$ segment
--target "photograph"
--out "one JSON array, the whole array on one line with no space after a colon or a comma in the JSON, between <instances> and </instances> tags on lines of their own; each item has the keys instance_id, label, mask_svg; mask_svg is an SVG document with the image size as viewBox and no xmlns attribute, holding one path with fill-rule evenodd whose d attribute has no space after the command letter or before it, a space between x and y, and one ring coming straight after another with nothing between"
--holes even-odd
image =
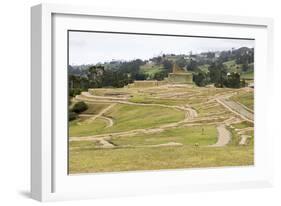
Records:
<instances>
[{"instance_id":1,"label":"photograph","mask_svg":"<svg viewBox=\"0 0 281 206\"><path fill-rule=\"evenodd\" d=\"M81 174L115 172L206 168L254 166L254 68L255 39L250 38L215 36L135 33L99 31L67 30L67 49L68 101L67 105L68 135L68 174Z\"/></svg>"}]
</instances>

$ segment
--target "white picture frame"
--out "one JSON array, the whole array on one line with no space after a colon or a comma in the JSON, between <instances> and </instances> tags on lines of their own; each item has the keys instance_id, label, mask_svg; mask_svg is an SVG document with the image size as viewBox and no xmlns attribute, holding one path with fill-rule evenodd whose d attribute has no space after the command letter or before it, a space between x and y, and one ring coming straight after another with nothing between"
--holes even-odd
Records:
<instances>
[{"instance_id":1,"label":"white picture frame","mask_svg":"<svg viewBox=\"0 0 281 206\"><path fill-rule=\"evenodd\" d=\"M172 12L168 14L158 12L118 10L54 4L41 4L31 8L31 77L32 81L31 90L32 97L31 102L32 113L31 118L31 197L37 200L44 201L106 197L159 193L165 193L232 189L258 187L265 187L272 186L273 178L273 134L270 130L269 118L271 110L267 110L272 106L270 90L274 87L268 77L274 75L273 64L273 23L272 19L267 18L193 14ZM255 141L255 167L189 169L136 172L129 172L75 176L69 176L65 169L67 165L67 151L64 145L66 138L56 138L65 132L66 120L66 115L59 114L66 100L63 96L66 88L64 73L57 68L66 64L66 50L65 31L75 28L87 30L93 28L93 21L101 29L119 31L129 31L133 29L132 25L137 22L145 32L157 33L150 24L158 24L161 31L165 24L175 28L174 32L180 33L185 24L202 25L201 32L205 35L215 35L222 31L222 36L240 35L240 37L254 36L257 40L255 59L255 84L255 133L257 137ZM118 26L113 21L121 22Z\"/></svg>"}]
</instances>

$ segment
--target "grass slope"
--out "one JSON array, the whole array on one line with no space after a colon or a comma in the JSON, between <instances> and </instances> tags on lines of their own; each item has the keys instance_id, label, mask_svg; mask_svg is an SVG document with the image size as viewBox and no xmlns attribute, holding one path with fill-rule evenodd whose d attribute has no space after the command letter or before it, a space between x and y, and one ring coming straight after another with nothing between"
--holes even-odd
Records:
<instances>
[{"instance_id":1,"label":"grass slope","mask_svg":"<svg viewBox=\"0 0 281 206\"><path fill-rule=\"evenodd\" d=\"M250 92L244 93L245 92L241 93L243 92L239 93L239 94L232 97L231 98L231 99L240 103L244 105L252 110L254 109L254 92Z\"/></svg>"},{"instance_id":2,"label":"grass slope","mask_svg":"<svg viewBox=\"0 0 281 206\"><path fill-rule=\"evenodd\" d=\"M111 127L106 127L104 120L98 118L93 121L87 121L80 119L74 121L70 123L69 127L70 136L82 136L95 135L99 134L116 132L129 131L129 130L145 128L156 127L163 124L176 122L184 119L184 112L171 108L167 108L155 106L142 106L130 105L118 104L106 113L105 115L113 119L115 124Z\"/></svg>"},{"instance_id":3,"label":"grass slope","mask_svg":"<svg viewBox=\"0 0 281 206\"><path fill-rule=\"evenodd\" d=\"M80 137L81 136L87 136L99 133L103 131L106 127L107 126L105 121L101 119L98 118L94 121L89 121L89 118L85 119L78 118L80 119L76 120L73 121L69 123L69 135L72 136Z\"/></svg>"},{"instance_id":4,"label":"grass slope","mask_svg":"<svg viewBox=\"0 0 281 206\"><path fill-rule=\"evenodd\" d=\"M140 66L140 72L146 74L150 79L154 78L155 74L161 72L163 70L163 66L161 65L153 65L148 64Z\"/></svg>"},{"instance_id":5,"label":"grass slope","mask_svg":"<svg viewBox=\"0 0 281 206\"><path fill-rule=\"evenodd\" d=\"M139 170L152 170L165 169L188 168L213 167L230 166L253 165L253 153L254 155L253 147L249 146L238 147L232 146L216 148L204 147L195 147L186 145L181 147L144 148L104 149L90 149L92 148L70 150L70 172L73 173L107 172L111 172Z\"/></svg>"},{"instance_id":6,"label":"grass slope","mask_svg":"<svg viewBox=\"0 0 281 206\"><path fill-rule=\"evenodd\" d=\"M162 143L174 142L181 143L185 145L196 145L194 144L205 145L214 144L217 140L217 134L216 127L214 126L203 126L205 127L193 126L195 127L176 128L172 129L168 129L160 133L149 135L141 135L130 137L121 137L113 138L112 142L116 145L127 145L134 146L151 145L164 144Z\"/></svg>"},{"instance_id":7,"label":"grass slope","mask_svg":"<svg viewBox=\"0 0 281 206\"><path fill-rule=\"evenodd\" d=\"M184 112L170 108L167 108L155 106L144 106L128 105L118 104L109 111L106 115L114 119L114 123L113 127L108 128L103 132L111 132L126 131L136 129L145 128L156 127L163 124L175 122L179 121L184 119Z\"/></svg>"},{"instance_id":8,"label":"grass slope","mask_svg":"<svg viewBox=\"0 0 281 206\"><path fill-rule=\"evenodd\" d=\"M250 90L222 88L207 88L172 86L167 87L140 88L98 89L95 90L96 94L106 96L110 94L115 94L123 93L132 97L129 101L140 103L154 103L168 105L178 105L180 106L188 104L197 110L199 117L194 119L203 125L169 129L158 133L139 135L128 137L113 137L110 141L117 147L109 149L98 148L99 144L91 141L86 141L70 142L69 161L70 173L113 172L139 170L148 170L210 167L231 166L254 165L254 145L253 131L249 131L244 133L252 137L249 141L249 145L239 145L242 136L238 134L239 130L234 130L254 126L246 122L233 125L234 129L228 128L232 134L232 140L227 146L215 148L206 146L213 144L217 141L217 134L215 122L212 118L223 118L227 119L233 116L233 114L214 101L207 102L216 95L222 95L230 93L239 93L231 98L251 108L253 107L253 92ZM112 127L106 127L107 123L104 119L98 118L94 121L88 121L89 117L84 117L74 121L70 122L70 136L82 136L127 131L140 128L145 128L158 127L164 124L180 121L184 118L184 112L170 108L166 108L157 106L139 105L117 104L108 111L105 116L112 118L114 123ZM108 105L103 105L93 104L88 109L88 113L96 114ZM155 148L147 146L169 143L170 142L182 143L182 146L159 147Z\"/></svg>"}]
</instances>

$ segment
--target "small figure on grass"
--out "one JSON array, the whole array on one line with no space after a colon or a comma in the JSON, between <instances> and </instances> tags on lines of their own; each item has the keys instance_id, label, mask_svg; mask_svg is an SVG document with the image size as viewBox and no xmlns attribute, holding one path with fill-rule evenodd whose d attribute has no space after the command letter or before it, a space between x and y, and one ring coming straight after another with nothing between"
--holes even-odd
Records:
<instances>
[{"instance_id":1,"label":"small figure on grass","mask_svg":"<svg viewBox=\"0 0 281 206\"><path fill-rule=\"evenodd\" d=\"M201 131L201 135L204 135L204 127L202 127Z\"/></svg>"}]
</instances>

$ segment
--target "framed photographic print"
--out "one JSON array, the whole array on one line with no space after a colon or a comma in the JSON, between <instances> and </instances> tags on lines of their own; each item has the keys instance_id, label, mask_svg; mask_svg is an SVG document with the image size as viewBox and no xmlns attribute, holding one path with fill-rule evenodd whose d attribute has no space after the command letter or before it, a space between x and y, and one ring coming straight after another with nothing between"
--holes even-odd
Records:
<instances>
[{"instance_id":1,"label":"framed photographic print","mask_svg":"<svg viewBox=\"0 0 281 206\"><path fill-rule=\"evenodd\" d=\"M47 4L34 6L31 11L32 17L32 149L31 153L32 171L31 192L33 198L42 201L89 198L156 193L164 193L272 186L272 147L273 135L270 130L269 118L271 101L270 90L272 84L269 77L273 75L272 60L272 20L267 18L221 16L178 13L155 13L143 11L127 11Z\"/></svg>"}]
</instances>

